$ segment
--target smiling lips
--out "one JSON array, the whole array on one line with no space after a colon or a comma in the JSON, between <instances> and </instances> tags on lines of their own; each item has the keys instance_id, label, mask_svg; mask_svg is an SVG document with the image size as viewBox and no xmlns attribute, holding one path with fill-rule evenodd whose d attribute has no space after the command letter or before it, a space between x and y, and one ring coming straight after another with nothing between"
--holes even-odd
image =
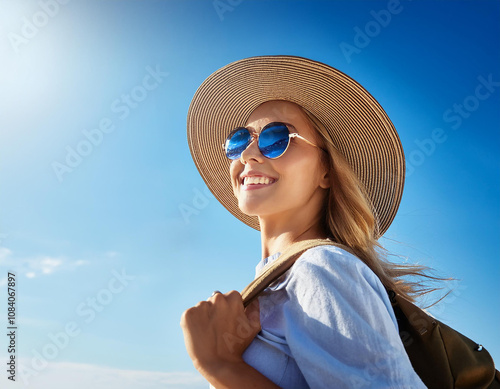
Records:
<instances>
[{"instance_id":1,"label":"smiling lips","mask_svg":"<svg viewBox=\"0 0 500 389\"><path fill-rule=\"evenodd\" d=\"M246 190L257 189L273 184L276 180L270 177L258 176L245 176L242 181L243 189Z\"/></svg>"}]
</instances>

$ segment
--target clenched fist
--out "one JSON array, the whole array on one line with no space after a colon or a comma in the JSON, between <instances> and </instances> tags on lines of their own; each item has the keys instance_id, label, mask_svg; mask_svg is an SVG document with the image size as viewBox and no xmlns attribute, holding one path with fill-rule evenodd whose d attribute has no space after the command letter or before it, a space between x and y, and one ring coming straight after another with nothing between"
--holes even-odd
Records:
<instances>
[{"instance_id":1,"label":"clenched fist","mask_svg":"<svg viewBox=\"0 0 500 389\"><path fill-rule=\"evenodd\" d=\"M195 366L203 375L210 374L225 365L242 362L242 354L260 330L260 319L258 301L257 299L245 309L243 305L241 294L236 291L232 291L224 294L216 293L206 301L201 301L195 306L185 311L182 316L180 325L183 331L186 348Z\"/></svg>"}]
</instances>

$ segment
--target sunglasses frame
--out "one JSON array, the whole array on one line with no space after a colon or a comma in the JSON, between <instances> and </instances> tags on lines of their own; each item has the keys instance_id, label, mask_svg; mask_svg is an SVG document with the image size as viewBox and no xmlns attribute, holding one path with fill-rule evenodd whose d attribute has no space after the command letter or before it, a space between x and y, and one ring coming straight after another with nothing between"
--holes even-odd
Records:
<instances>
[{"instance_id":1,"label":"sunglasses frame","mask_svg":"<svg viewBox=\"0 0 500 389\"><path fill-rule=\"evenodd\" d=\"M270 122L263 127L259 133L246 127L238 127L234 129L230 132L222 146L225 152L226 156L229 160L235 160L240 159L242 154L253 142L257 140L257 144L259 151L265 158L274 160L279 158L283 156L286 152L291 142L290 141L291 138L297 138L302 140L312 146L322 149L317 145L303 137L296 132L290 132L290 127L295 130L295 127L291 124L283 122ZM261 133L267 129L278 125L283 125L287 128L289 137L286 148L281 154L276 157L268 157L263 154L258 143L258 140ZM240 154L237 158L232 159L227 156L226 144L236 132L243 129L247 130L251 137L249 142L245 148Z\"/></svg>"}]
</instances>

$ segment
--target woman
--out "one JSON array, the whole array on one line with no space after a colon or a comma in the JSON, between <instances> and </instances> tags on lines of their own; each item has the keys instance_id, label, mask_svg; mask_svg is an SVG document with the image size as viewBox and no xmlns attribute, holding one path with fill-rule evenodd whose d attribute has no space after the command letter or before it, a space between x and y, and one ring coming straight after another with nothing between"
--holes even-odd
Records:
<instances>
[{"instance_id":1,"label":"woman","mask_svg":"<svg viewBox=\"0 0 500 389\"><path fill-rule=\"evenodd\" d=\"M286 274L263 293L256 302L244 310L241 295L235 291L224 294L218 292L184 313L181 320L187 350L196 367L215 388L421 388L425 387L413 369L399 337L397 324L385 287L411 298L415 293L413 285L400 280L400 276L420 274L422 268L396 265L383 261L377 240L388 228L394 217L400 202L404 180L404 157L399 138L386 114L371 95L351 78L326 65L299 57L273 56L249 58L230 64L211 75L195 93L188 115L188 138L193 158L205 182L221 203L242 221L261 231L262 259L257 268L257 274L292 243L308 239L327 238L346 247L320 246L306 251Z\"/></svg>"}]
</instances>

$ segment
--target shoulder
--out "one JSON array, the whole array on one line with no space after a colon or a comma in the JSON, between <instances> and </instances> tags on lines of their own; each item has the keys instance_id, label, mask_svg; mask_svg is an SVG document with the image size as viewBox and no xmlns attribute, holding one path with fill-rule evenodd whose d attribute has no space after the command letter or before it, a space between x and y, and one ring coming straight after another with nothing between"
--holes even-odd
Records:
<instances>
[{"instance_id":1,"label":"shoulder","mask_svg":"<svg viewBox=\"0 0 500 389\"><path fill-rule=\"evenodd\" d=\"M368 386L373 387L422 387L412 368L399 337L397 322L385 288L372 270L358 257L339 247L326 245L315 247L304 252L291 268L286 289L288 299L283 306L283 313L286 338L292 354L311 387L324 387L326 381L336 387Z\"/></svg>"},{"instance_id":2,"label":"shoulder","mask_svg":"<svg viewBox=\"0 0 500 389\"><path fill-rule=\"evenodd\" d=\"M327 245L316 247L306 251L296 262L292 267L287 280L286 289L290 304L289 309L299 309L310 317L314 317L324 323L330 323L330 327L339 329L344 327L345 323L358 324L353 327L364 328L364 333L371 333L372 329L377 328L381 331L397 328L396 319L386 290L379 278L361 259L345 250L336 246Z\"/></svg>"},{"instance_id":3,"label":"shoulder","mask_svg":"<svg viewBox=\"0 0 500 389\"><path fill-rule=\"evenodd\" d=\"M352 282L360 282L367 283L378 289L381 285L380 281L373 271L360 259L346 250L340 247L331 245L323 245L309 249L301 255L292 268L290 274L290 280L314 280L319 281L325 277L336 281L336 284L345 283L349 283L352 287Z\"/></svg>"},{"instance_id":4,"label":"shoulder","mask_svg":"<svg viewBox=\"0 0 500 389\"><path fill-rule=\"evenodd\" d=\"M286 281L286 290L291 301L295 301L302 306L309 305L319 305L323 308L331 305L334 300L339 308L346 308L364 312L380 310L387 311L392 315L392 309L385 289L377 275L358 257L337 246L326 245L316 247L308 250L300 257L292 267Z\"/></svg>"},{"instance_id":5,"label":"shoulder","mask_svg":"<svg viewBox=\"0 0 500 389\"><path fill-rule=\"evenodd\" d=\"M359 258L340 246L332 245L320 245L307 250L300 256L296 263L296 264L307 263L321 265L326 265L334 262L338 264L347 264L351 265L357 263L364 264Z\"/></svg>"}]
</instances>

